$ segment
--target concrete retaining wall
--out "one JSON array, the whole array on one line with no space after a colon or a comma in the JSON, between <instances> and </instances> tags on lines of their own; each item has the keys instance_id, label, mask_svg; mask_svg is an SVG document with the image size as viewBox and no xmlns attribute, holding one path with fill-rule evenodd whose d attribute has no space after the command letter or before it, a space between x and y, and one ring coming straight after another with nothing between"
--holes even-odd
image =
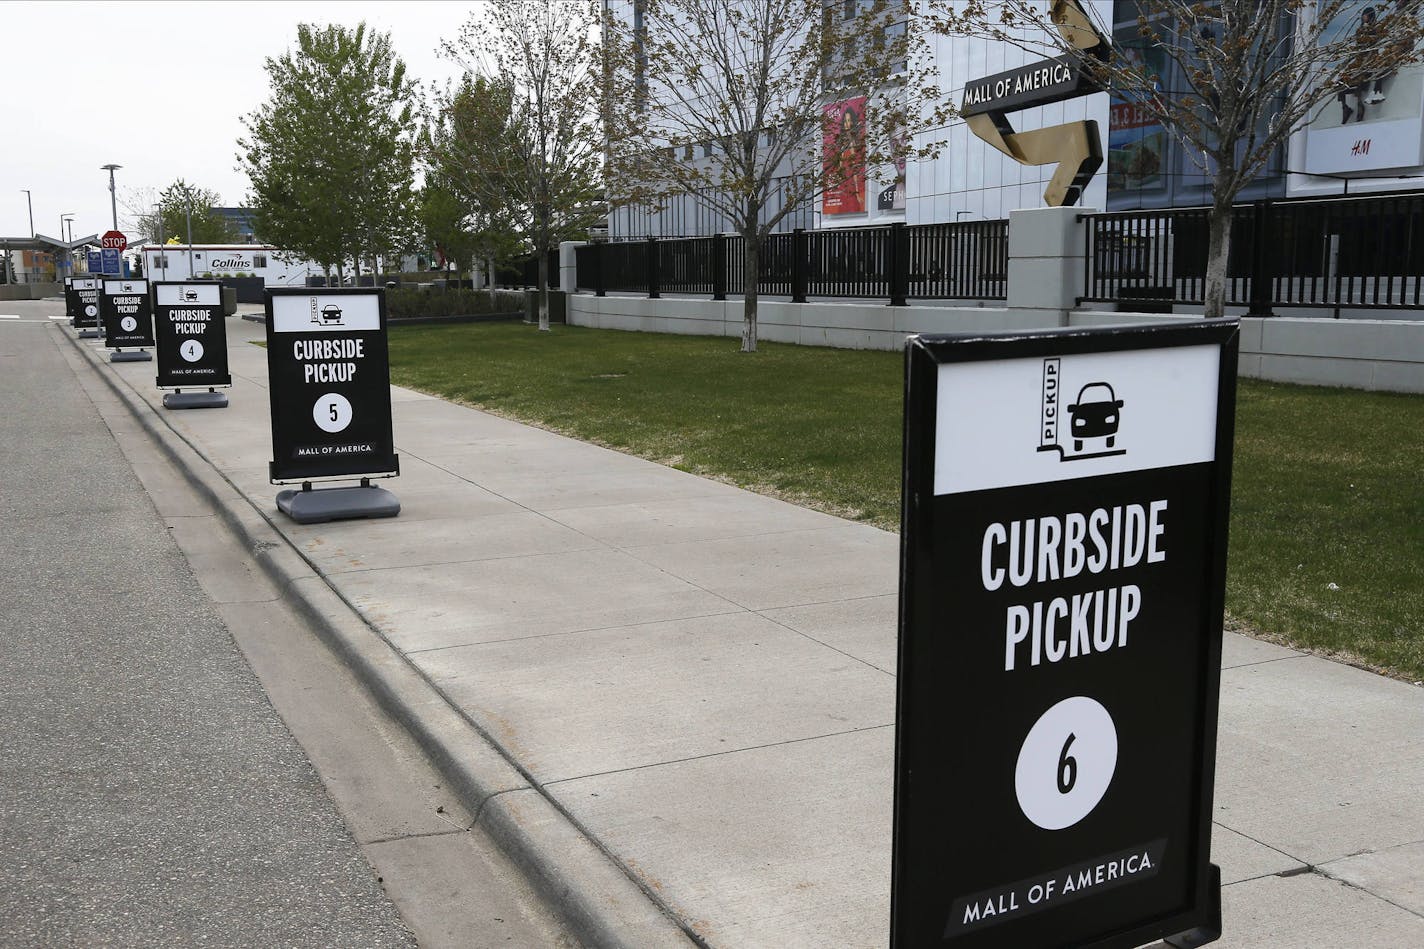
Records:
<instances>
[{"instance_id":1,"label":"concrete retaining wall","mask_svg":"<svg viewBox=\"0 0 1424 949\"><path fill-rule=\"evenodd\" d=\"M1240 375L1296 383L1424 393L1424 322L1395 320L1329 320L1277 317L1242 319ZM1040 308L910 306L892 307L874 303L794 303L762 300L759 307L759 340L848 348L898 350L907 334L1009 332L1063 325L1062 311ZM575 325L625 330L741 337L743 301L608 295L604 298L580 292L568 296L568 320ZM1199 319L1191 317L1076 310L1066 313L1067 325L1083 326Z\"/></svg>"},{"instance_id":2,"label":"concrete retaining wall","mask_svg":"<svg viewBox=\"0 0 1424 949\"><path fill-rule=\"evenodd\" d=\"M62 295L62 288L60 283L28 283L6 284L0 285L0 300L34 300Z\"/></svg>"}]
</instances>

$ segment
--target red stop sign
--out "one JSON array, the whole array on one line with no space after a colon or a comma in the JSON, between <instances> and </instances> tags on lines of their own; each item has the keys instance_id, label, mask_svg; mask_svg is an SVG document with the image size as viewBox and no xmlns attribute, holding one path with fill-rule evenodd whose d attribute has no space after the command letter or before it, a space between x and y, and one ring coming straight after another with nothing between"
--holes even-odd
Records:
<instances>
[{"instance_id":1,"label":"red stop sign","mask_svg":"<svg viewBox=\"0 0 1424 949\"><path fill-rule=\"evenodd\" d=\"M123 233L116 230L111 230L102 235L101 246L104 248L111 248L123 251L127 245L127 241L126 237Z\"/></svg>"}]
</instances>

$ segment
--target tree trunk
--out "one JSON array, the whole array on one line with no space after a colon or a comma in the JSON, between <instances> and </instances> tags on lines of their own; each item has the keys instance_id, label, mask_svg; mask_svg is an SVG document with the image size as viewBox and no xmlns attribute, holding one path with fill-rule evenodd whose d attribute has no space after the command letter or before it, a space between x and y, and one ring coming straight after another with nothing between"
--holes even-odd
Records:
<instances>
[{"instance_id":1,"label":"tree trunk","mask_svg":"<svg viewBox=\"0 0 1424 949\"><path fill-rule=\"evenodd\" d=\"M760 243L755 232L743 234L744 254L744 322L740 352L755 353L757 349L757 327Z\"/></svg>"},{"instance_id":2,"label":"tree trunk","mask_svg":"<svg viewBox=\"0 0 1424 949\"><path fill-rule=\"evenodd\" d=\"M539 331L544 332L550 331L548 301L548 256L547 251L538 252L536 274L539 315Z\"/></svg>"},{"instance_id":3,"label":"tree trunk","mask_svg":"<svg viewBox=\"0 0 1424 949\"><path fill-rule=\"evenodd\" d=\"M489 298L491 305L492 312L496 302L496 265L494 257L492 256L486 260L486 278Z\"/></svg>"},{"instance_id":4,"label":"tree trunk","mask_svg":"<svg viewBox=\"0 0 1424 949\"><path fill-rule=\"evenodd\" d=\"M1229 203L1223 206L1214 203L1208 218L1208 237L1204 318L1220 318L1224 315L1233 210ZM1266 235L1257 235L1257 239L1265 239Z\"/></svg>"}]
</instances>

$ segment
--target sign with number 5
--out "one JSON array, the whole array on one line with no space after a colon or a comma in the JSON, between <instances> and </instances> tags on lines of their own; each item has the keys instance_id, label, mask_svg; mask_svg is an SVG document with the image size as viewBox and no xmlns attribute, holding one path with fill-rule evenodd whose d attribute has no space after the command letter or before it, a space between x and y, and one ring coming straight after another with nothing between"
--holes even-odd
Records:
<instances>
[{"instance_id":1,"label":"sign with number 5","mask_svg":"<svg viewBox=\"0 0 1424 949\"><path fill-rule=\"evenodd\" d=\"M399 461L393 446L384 289L377 288L350 289L269 289L265 298L273 451L269 474L274 483L332 477L385 476L399 473Z\"/></svg>"}]
</instances>

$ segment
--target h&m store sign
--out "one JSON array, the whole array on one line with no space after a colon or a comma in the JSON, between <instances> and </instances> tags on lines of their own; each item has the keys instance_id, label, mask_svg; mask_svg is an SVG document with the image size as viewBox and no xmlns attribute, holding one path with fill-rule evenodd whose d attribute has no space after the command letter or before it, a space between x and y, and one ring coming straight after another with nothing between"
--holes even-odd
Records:
<instances>
[{"instance_id":1,"label":"h&m store sign","mask_svg":"<svg viewBox=\"0 0 1424 949\"><path fill-rule=\"evenodd\" d=\"M892 915L893 949L1058 946L1128 947L1191 932L1194 946L1219 935L1219 874L1209 859L1237 333L1233 320L1183 326L1063 331L1007 337L913 337L908 344Z\"/></svg>"}]
</instances>

